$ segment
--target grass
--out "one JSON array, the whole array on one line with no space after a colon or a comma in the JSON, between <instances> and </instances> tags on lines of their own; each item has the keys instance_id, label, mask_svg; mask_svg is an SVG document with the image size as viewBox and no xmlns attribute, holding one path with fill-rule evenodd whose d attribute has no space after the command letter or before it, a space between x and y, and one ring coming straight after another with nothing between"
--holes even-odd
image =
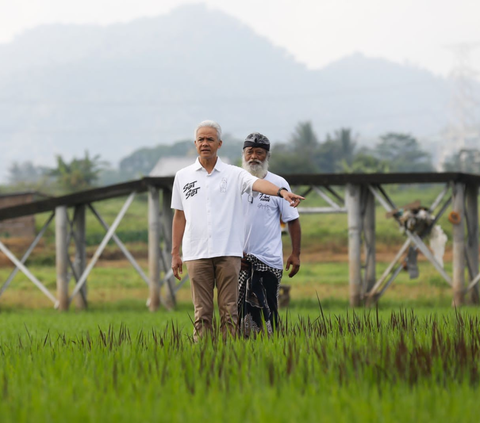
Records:
<instances>
[{"instance_id":1,"label":"grass","mask_svg":"<svg viewBox=\"0 0 480 423\"><path fill-rule=\"evenodd\" d=\"M116 303L135 301L144 306L149 294L145 283L127 261L100 261L93 270L88 279L89 300L92 305L104 306L111 302ZM293 279L284 274L283 283L291 285L291 298L297 301L310 298L316 298L317 293L324 300L338 300L348 304L348 268L343 262L329 261L303 263L301 270ZM411 281L406 272L402 272L382 298L381 302L395 300L399 306L417 299L427 300L432 304L448 305L451 300L451 289L429 262L419 260L420 278ZM39 291L25 275L19 272L0 299L0 309L37 308L47 308L52 306L50 300ZM28 269L55 295L56 289L56 269L52 266L31 265ZM179 301L190 302L190 290L188 281L177 294ZM13 268L2 267L0 271L0 281L5 281ZM377 267L378 277L387 266L388 262L378 262ZM147 271L146 260L140 259L139 264ZM448 261L445 266L447 272L451 273L451 265ZM318 259L323 260L321 254ZM71 282L70 289L74 286Z\"/></svg>"},{"instance_id":2,"label":"grass","mask_svg":"<svg viewBox=\"0 0 480 423\"><path fill-rule=\"evenodd\" d=\"M403 272L381 300L378 309L352 310L348 308L348 269L345 264L348 239L345 215L303 215L302 219L303 249L301 272L291 280L285 273L284 282L292 285L290 309L282 311L282 327L274 338L216 340L209 339L193 344L191 317L193 313L188 284L178 292L179 308L172 312L149 313L145 305L149 289L127 262L118 260L118 250L111 244L88 279L90 305L87 312L58 313L46 297L19 273L0 300L0 422L37 422L157 421L180 422L205 420L216 421L335 422L478 421L477 411L480 352L479 309L467 306L459 310L451 309L451 289L428 262L419 259L420 279L412 280ZM147 225L147 207L144 195L133 203L118 232L143 267L147 270L145 238ZM377 276L381 273L404 240L396 224L379 209L377 213ZM30 269L51 291L55 292L54 231L53 225L28 264ZM399 186L388 189L396 203L402 205L421 197L423 204L430 204L442 187L406 190ZM105 230L88 213L87 238L91 255ZM112 222L123 202L122 198L98 203L97 208L108 223ZM2 264L0 268L0 281L5 281L12 269ZM13 251L20 255L25 247L7 239ZM451 226L444 216L440 223L451 240ZM308 196L308 206L323 205L320 199ZM37 217L38 227L47 215ZM446 271L451 273L451 264L446 260Z\"/></svg>"},{"instance_id":3,"label":"grass","mask_svg":"<svg viewBox=\"0 0 480 423\"><path fill-rule=\"evenodd\" d=\"M54 311L18 312L3 313L0 325L0 408L3 422L52 421L163 421L176 422L205 420L242 422L253 421L399 422L436 420L473 422L479 420L474 406L478 396L480 340L478 310L465 308L461 313L449 308L435 309L421 307L416 310L372 310L355 313L332 303L324 305L322 310L313 301L296 305L282 315L283 324L276 337L251 340L231 339L226 341L207 339L194 345L191 336L191 324L186 310L153 314L139 311L96 310L81 314L63 314L60 319Z\"/></svg>"},{"instance_id":4,"label":"grass","mask_svg":"<svg viewBox=\"0 0 480 423\"><path fill-rule=\"evenodd\" d=\"M460 413L464 422L477 421L473 402L477 399L478 327L479 310L465 306L460 313L450 308L451 290L447 285L435 282L436 274L428 263L420 262L422 281L411 281L403 274L381 301L379 308L353 312L348 307L348 289L345 266L341 263L308 263L294 279L285 279L292 284L292 307L282 311L283 328L276 337L269 339L192 342L191 305L188 286L179 291L179 308L173 312L148 313L145 304L149 289L125 262L101 262L89 279L90 311L59 314L42 294L20 275L6 292L0 305L0 413L2 422L48 421L115 422L146 420L177 422L200 420L223 421L290 421L363 422L373 421L396 422L428 420L455 421ZM31 268L53 291L56 272L51 266ZM6 278L9 269L0 269L0 278ZM316 298L317 293L322 300L322 310Z\"/></svg>"}]
</instances>

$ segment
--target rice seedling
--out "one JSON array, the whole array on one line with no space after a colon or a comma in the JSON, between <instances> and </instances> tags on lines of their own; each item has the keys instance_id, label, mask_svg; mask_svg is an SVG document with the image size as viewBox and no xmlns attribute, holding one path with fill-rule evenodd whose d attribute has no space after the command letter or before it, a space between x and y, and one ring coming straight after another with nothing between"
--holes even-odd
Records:
<instances>
[{"instance_id":1,"label":"rice seedling","mask_svg":"<svg viewBox=\"0 0 480 423\"><path fill-rule=\"evenodd\" d=\"M477 421L474 405L478 396L480 352L479 312L472 309L459 310L441 309L432 314L432 309L385 311L322 310L321 303L315 312L284 313L281 325L273 337L259 336L255 339L221 339L217 328L213 335L194 344L187 312L157 314L118 312L92 312L85 314L58 315L47 311L28 313L3 313L0 325L0 413L2 422L43 421L114 421L151 420L179 422L205 419L216 421L336 421L355 422L372 421L399 422L435 419L442 421Z\"/></svg>"}]
</instances>

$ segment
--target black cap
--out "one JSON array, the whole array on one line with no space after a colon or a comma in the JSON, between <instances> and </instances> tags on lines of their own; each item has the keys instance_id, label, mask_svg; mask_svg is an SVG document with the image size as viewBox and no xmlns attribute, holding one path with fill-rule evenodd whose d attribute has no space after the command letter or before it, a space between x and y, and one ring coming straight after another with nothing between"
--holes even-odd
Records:
<instances>
[{"instance_id":1,"label":"black cap","mask_svg":"<svg viewBox=\"0 0 480 423\"><path fill-rule=\"evenodd\" d=\"M243 149L247 148L247 147L262 148L268 151L270 150L270 142L267 137L257 132L253 132L246 137L244 144Z\"/></svg>"}]
</instances>

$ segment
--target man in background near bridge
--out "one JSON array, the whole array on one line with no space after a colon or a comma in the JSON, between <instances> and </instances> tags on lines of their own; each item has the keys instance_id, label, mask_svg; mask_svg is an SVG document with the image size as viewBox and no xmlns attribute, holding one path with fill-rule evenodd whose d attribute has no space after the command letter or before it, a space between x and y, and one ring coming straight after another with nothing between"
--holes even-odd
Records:
<instances>
[{"instance_id":1,"label":"man in background near bridge","mask_svg":"<svg viewBox=\"0 0 480 423\"><path fill-rule=\"evenodd\" d=\"M246 193L253 197L255 191L271 196L280 196L287 206L296 207L304 198L295 194L264 179L259 179L239 167L225 164L216 154L222 145L222 132L219 124L212 121L205 121L200 123L195 131L195 141L198 157L195 163L177 172L174 181L171 207L175 210L172 227L172 271L177 280L181 278L182 266L185 260L191 283L193 301L195 310L194 335L195 339L212 330L214 286L217 288L220 317L220 328L224 337L229 333L236 334L238 318L238 280L243 252L244 226L242 207L242 194ZM179 252L182 244L183 261Z\"/></svg>"},{"instance_id":2,"label":"man in background near bridge","mask_svg":"<svg viewBox=\"0 0 480 423\"><path fill-rule=\"evenodd\" d=\"M278 325L278 301L279 287L283 271L283 252L281 234L281 220L287 223L292 247L292 251L287 260L286 269L289 273L289 277L296 275L300 267L300 256L301 230L298 211L294 208L289 207L285 201L277 197L261 194L255 197L245 193L242 198L245 223L244 255L239 278L239 298L238 307L240 332L246 337L263 329L264 324L268 334L272 334ZM290 190L289 184L284 178L268 171L270 152L270 143L267 137L259 133L255 132L247 136L244 143L242 161L243 168L254 176Z\"/></svg>"}]
</instances>

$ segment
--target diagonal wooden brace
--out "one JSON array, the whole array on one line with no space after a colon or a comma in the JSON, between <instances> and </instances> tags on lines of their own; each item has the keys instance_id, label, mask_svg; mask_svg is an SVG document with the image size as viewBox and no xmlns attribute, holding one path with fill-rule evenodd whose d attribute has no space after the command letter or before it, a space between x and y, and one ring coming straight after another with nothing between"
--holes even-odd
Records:
<instances>
[{"instance_id":1,"label":"diagonal wooden brace","mask_svg":"<svg viewBox=\"0 0 480 423\"><path fill-rule=\"evenodd\" d=\"M26 277L30 279L47 297L53 302L55 306L59 303L57 300L40 281L25 267L23 263L16 258L4 244L0 240L0 250L15 264L18 269L24 273Z\"/></svg>"},{"instance_id":2,"label":"diagonal wooden brace","mask_svg":"<svg viewBox=\"0 0 480 423\"><path fill-rule=\"evenodd\" d=\"M317 194L325 200L329 205L335 209L345 208L344 207L343 205L341 206L336 203L326 194L322 188L318 187L313 187L313 188Z\"/></svg>"},{"instance_id":3,"label":"diagonal wooden brace","mask_svg":"<svg viewBox=\"0 0 480 423\"><path fill-rule=\"evenodd\" d=\"M147 285L149 285L149 279L145 274L143 270L129 251L117 235L114 233L112 236L113 241L115 242L129 262L130 262L137 272ZM99 222L108 233L110 227L103 219L94 207L90 203L88 206Z\"/></svg>"},{"instance_id":4,"label":"diagonal wooden brace","mask_svg":"<svg viewBox=\"0 0 480 423\"><path fill-rule=\"evenodd\" d=\"M46 222L29 247L20 261L23 265L25 263L32 252L48 228L53 219L56 214L52 213ZM20 268L16 267L9 276L3 285L0 289L0 297L8 287L18 272Z\"/></svg>"},{"instance_id":5,"label":"diagonal wooden brace","mask_svg":"<svg viewBox=\"0 0 480 423\"><path fill-rule=\"evenodd\" d=\"M451 278L445 271L432 254L419 235L415 234L408 230L405 231L408 238L405 242L395 258L372 288L366 295L368 297L373 298L379 288L386 279L402 256L407 250L410 245L413 244L415 248L421 251L434 266L448 284L452 286L453 283ZM393 208L391 199L386 200L375 188L369 185L368 188L384 208L388 212L392 212ZM438 196L430 208L430 210L434 210L440 203L448 191L448 185ZM451 201L451 197L444 205L432 224L432 226L436 223ZM381 293L394 281L391 277L386 286L382 289ZM401 271L397 268L395 272L395 277ZM422 235L428 235L429 231Z\"/></svg>"},{"instance_id":6,"label":"diagonal wooden brace","mask_svg":"<svg viewBox=\"0 0 480 423\"><path fill-rule=\"evenodd\" d=\"M75 297L83 285L86 281L89 274L97 262L106 246L112 237L115 231L118 227L128 209L135 198L136 192L132 192L126 201L124 205L107 233L99 246L96 251L89 264L81 276L74 289L70 298L70 302Z\"/></svg>"}]
</instances>

